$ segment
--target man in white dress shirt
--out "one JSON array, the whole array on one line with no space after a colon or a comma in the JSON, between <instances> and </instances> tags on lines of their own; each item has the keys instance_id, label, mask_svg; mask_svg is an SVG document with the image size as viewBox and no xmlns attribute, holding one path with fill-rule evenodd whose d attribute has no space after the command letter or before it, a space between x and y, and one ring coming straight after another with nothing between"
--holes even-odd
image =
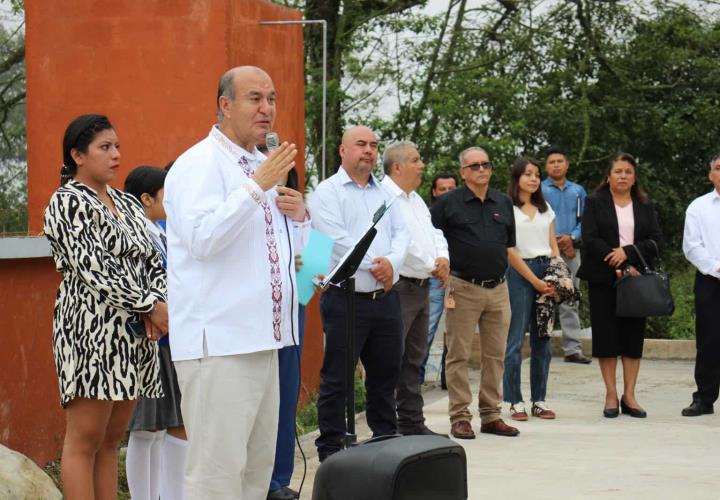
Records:
<instances>
[{"instance_id":1,"label":"man in white dress shirt","mask_svg":"<svg viewBox=\"0 0 720 500\"><path fill-rule=\"evenodd\" d=\"M210 135L179 156L166 180L164 203L167 215L168 279L172 354L182 394L182 410L189 439L185 479L186 498L260 500L266 497L273 465L279 406L277 349L297 342L297 304L293 257L307 237L310 226L302 196L298 191L276 185L294 165L296 145L284 143L267 157L255 149L274 125L276 94L270 75L257 67L232 68L221 78L218 91L218 125L211 127Z\"/></svg>"},{"instance_id":2,"label":"man in white dress shirt","mask_svg":"<svg viewBox=\"0 0 720 500\"><path fill-rule=\"evenodd\" d=\"M401 214L407 229L409 242L407 255L399 270L400 277L394 288L399 294L402 312L404 348L400 375L396 391L398 423L398 432L405 435L430 435L437 434L426 427L423 412L424 403L420 387L421 367L427 350L429 313L429 287L430 277L434 277L446 284L449 274L449 259L447 243L441 231L432 225L430 213L423 200L414 190L421 185L424 166L415 144L411 142L398 142L388 146L385 151L383 161L385 175L382 184L391 197L395 198L394 205Z\"/></svg>"},{"instance_id":3,"label":"man in white dress shirt","mask_svg":"<svg viewBox=\"0 0 720 500\"><path fill-rule=\"evenodd\" d=\"M402 323L399 296L392 288L398 279L398 272L405 257L408 241L402 218L392 206L376 226L378 232L355 276L355 359L359 356L366 370L367 422L375 436L393 434L397 431L396 405L394 393L399 373L402 354ZM390 198L372 174L378 156L378 139L368 127L356 126L344 132L340 149L341 165L337 173L319 184L309 201L314 228L335 240L330 266L334 266L368 229L375 213ZM346 431L344 416L345 401L346 305L345 292L331 285L321 296L320 305L325 335L325 348L318 402L320 435L316 441L320 462L341 449Z\"/></svg>"},{"instance_id":4,"label":"man in white dress shirt","mask_svg":"<svg viewBox=\"0 0 720 500\"><path fill-rule=\"evenodd\" d=\"M693 402L681 411L683 416L697 416L714 413L713 405L718 398L720 387L720 234L718 230L720 218L720 154L714 157L710 163L709 178L714 187L712 191L694 200L689 206L686 213L683 241L683 250L686 257L697 269L694 289L696 314L696 350L695 378L698 390L693 394Z\"/></svg>"}]
</instances>

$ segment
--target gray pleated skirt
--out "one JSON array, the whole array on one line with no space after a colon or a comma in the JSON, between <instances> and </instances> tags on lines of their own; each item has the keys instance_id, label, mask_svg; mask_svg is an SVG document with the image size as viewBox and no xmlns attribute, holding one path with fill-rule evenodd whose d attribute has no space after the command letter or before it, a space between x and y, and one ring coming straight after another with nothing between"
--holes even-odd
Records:
<instances>
[{"instance_id":1,"label":"gray pleated skirt","mask_svg":"<svg viewBox=\"0 0 720 500\"><path fill-rule=\"evenodd\" d=\"M181 395L174 366L172 362L170 349L170 345L159 345L159 370L164 396L160 398L139 398L135 412L129 426L130 431L142 430L149 431L156 431L183 425L180 405Z\"/></svg>"}]
</instances>

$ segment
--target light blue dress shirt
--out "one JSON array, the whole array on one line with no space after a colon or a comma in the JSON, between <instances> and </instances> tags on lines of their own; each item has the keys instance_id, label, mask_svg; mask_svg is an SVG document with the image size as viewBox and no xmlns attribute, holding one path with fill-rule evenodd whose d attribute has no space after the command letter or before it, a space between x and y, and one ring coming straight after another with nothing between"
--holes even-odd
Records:
<instances>
[{"instance_id":1,"label":"light blue dress shirt","mask_svg":"<svg viewBox=\"0 0 720 500\"><path fill-rule=\"evenodd\" d=\"M578 184L571 181L567 180L562 188L557 186L549 176L542 181L543 195L555 213L556 217L555 222L555 232L556 236L567 234L576 240L580 240L581 234L581 219L585 204L586 192L584 188Z\"/></svg>"},{"instance_id":2,"label":"light blue dress shirt","mask_svg":"<svg viewBox=\"0 0 720 500\"><path fill-rule=\"evenodd\" d=\"M309 198L309 209L311 214L313 227L335 241L329 269L333 268L346 252L355 245L371 225L373 216L380 206L391 198L372 174L368 184L362 187L352 180L344 168L340 167L337 173L320 183ZM386 257L392 265L394 274L393 283L399 279L399 270L405 258L408 244L408 235L397 207L393 205L376 226L378 232L359 268L355 275L355 289L359 292L369 292L382 289L383 285L374 278L370 271L373 266L372 260L377 257Z\"/></svg>"}]
</instances>

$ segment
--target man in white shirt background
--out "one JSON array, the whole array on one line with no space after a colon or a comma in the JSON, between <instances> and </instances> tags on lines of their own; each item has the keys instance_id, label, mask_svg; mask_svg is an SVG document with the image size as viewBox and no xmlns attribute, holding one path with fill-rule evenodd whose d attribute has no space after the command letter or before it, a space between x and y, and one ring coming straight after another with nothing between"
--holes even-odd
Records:
<instances>
[{"instance_id":1,"label":"man in white shirt background","mask_svg":"<svg viewBox=\"0 0 720 500\"><path fill-rule=\"evenodd\" d=\"M437 434L426 427L423 412L424 403L420 387L421 369L428 345L429 299L430 277L434 277L446 284L449 276L449 259L447 243L441 231L432 225L430 213L423 200L414 190L421 185L424 166L415 144L411 142L398 142L387 146L383 160L385 175L381 184L394 200L394 206L401 214L407 229L409 242L407 255L399 270L399 279L394 288L399 294L402 312L404 348L400 375L396 390L398 425L398 432L405 435L430 435Z\"/></svg>"},{"instance_id":2,"label":"man in white shirt background","mask_svg":"<svg viewBox=\"0 0 720 500\"><path fill-rule=\"evenodd\" d=\"M296 145L284 143L266 158L255 147L273 127L277 97L271 77L258 67L233 67L221 77L218 90L218 125L212 127L209 136L178 157L166 180L164 203L167 215L168 279L172 354L182 394L182 410L189 439L185 479L186 498L213 499L239 498L253 500L266 498L273 465L279 407L277 349L297 342L297 301L293 258L308 236L309 224L301 192L276 185L294 165Z\"/></svg>"},{"instance_id":3,"label":"man in white shirt background","mask_svg":"<svg viewBox=\"0 0 720 500\"><path fill-rule=\"evenodd\" d=\"M393 205L375 227L378 231L355 276L355 358L360 358L366 371L367 423L375 436L393 434L397 432L396 403L394 393L399 373L402 354L402 321L398 294L392 289L398 278L398 271L405 258L408 240L402 219ZM378 208L389 201L389 197L372 173L378 157L378 140L373 131L364 126L354 126L345 131L340 148L341 165L337 173L319 184L309 201L313 227L334 240L330 269L361 238L368 228ZM315 442L320 461L341 449L346 430L344 417L346 332L346 306L345 291L331 285L321 296L320 307L325 335L325 348L317 406L320 434Z\"/></svg>"},{"instance_id":4,"label":"man in white shirt background","mask_svg":"<svg viewBox=\"0 0 720 500\"><path fill-rule=\"evenodd\" d=\"M686 257L697 269L694 289L696 314L696 347L695 378L698 390L693 394L693 402L681 412L683 416L697 416L714 413L713 406L718 397L720 389L720 233L718 229L720 225L720 153L710 161L709 178L714 187L712 191L694 200L687 208L683 239L683 251Z\"/></svg>"}]
</instances>

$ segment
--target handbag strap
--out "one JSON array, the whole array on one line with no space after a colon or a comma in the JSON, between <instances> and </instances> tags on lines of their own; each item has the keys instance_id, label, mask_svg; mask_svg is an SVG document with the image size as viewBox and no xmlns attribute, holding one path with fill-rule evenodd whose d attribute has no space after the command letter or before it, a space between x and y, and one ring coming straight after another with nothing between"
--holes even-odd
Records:
<instances>
[{"instance_id":1,"label":"handbag strap","mask_svg":"<svg viewBox=\"0 0 720 500\"><path fill-rule=\"evenodd\" d=\"M645 273L651 271L637 246L633 243L632 246L635 250L643 266Z\"/></svg>"},{"instance_id":2,"label":"handbag strap","mask_svg":"<svg viewBox=\"0 0 720 500\"><path fill-rule=\"evenodd\" d=\"M650 239L649 241L652 243L655 249L656 257L660 257L659 249L657 244L654 240Z\"/></svg>"}]
</instances>

